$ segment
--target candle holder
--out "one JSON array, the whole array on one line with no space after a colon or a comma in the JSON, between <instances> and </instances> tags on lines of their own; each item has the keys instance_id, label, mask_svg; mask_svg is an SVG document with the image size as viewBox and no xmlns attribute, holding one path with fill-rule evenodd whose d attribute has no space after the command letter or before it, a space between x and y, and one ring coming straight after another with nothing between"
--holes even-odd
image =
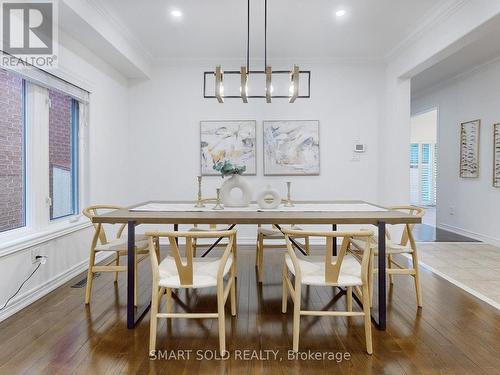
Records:
<instances>
[{"instance_id":1,"label":"candle holder","mask_svg":"<svg viewBox=\"0 0 500 375\"><path fill-rule=\"evenodd\" d=\"M198 197L197 202L195 206L196 207L200 208L205 207L202 200L202 176L200 175L201 176L197 176L198 182Z\"/></svg>"},{"instance_id":2,"label":"candle holder","mask_svg":"<svg viewBox=\"0 0 500 375\"><path fill-rule=\"evenodd\" d=\"M293 207L294 205L291 200L291 183L289 180L287 183L286 181L287 187L287 199L285 205L285 207Z\"/></svg>"},{"instance_id":3,"label":"candle holder","mask_svg":"<svg viewBox=\"0 0 500 375\"><path fill-rule=\"evenodd\" d=\"M216 190L217 201L216 199L216 205L211 209L216 210L224 210L224 208L221 204L220 197L220 190L218 187Z\"/></svg>"}]
</instances>

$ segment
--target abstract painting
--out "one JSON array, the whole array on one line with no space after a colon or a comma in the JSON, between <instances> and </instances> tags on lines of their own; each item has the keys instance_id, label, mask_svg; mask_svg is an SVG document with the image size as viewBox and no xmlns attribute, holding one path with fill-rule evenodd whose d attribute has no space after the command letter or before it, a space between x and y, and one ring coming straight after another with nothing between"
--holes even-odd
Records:
<instances>
[{"instance_id":1,"label":"abstract painting","mask_svg":"<svg viewBox=\"0 0 500 375\"><path fill-rule=\"evenodd\" d=\"M264 165L264 175L319 175L320 171L319 129L319 121L303 120L296 121L263 121Z\"/></svg>"},{"instance_id":2,"label":"abstract painting","mask_svg":"<svg viewBox=\"0 0 500 375\"><path fill-rule=\"evenodd\" d=\"M480 125L480 120L473 120L475 121L466 122L461 124L460 141L460 177L465 178L479 178L479 147Z\"/></svg>"},{"instance_id":3,"label":"abstract painting","mask_svg":"<svg viewBox=\"0 0 500 375\"><path fill-rule=\"evenodd\" d=\"M494 150L493 167L493 186L500 189L500 124L494 124L493 127Z\"/></svg>"},{"instance_id":4,"label":"abstract painting","mask_svg":"<svg viewBox=\"0 0 500 375\"><path fill-rule=\"evenodd\" d=\"M219 175L219 172L213 170L213 165L219 161L228 160L233 164L239 166L243 165L246 166L246 175L256 175L256 121L200 121L200 139L201 175Z\"/></svg>"}]
</instances>

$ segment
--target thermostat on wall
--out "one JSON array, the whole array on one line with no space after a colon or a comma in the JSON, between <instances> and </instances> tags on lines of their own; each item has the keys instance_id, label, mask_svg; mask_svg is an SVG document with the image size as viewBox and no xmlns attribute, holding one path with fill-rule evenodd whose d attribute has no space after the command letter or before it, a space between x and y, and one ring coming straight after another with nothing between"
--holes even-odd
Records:
<instances>
[{"instance_id":1,"label":"thermostat on wall","mask_svg":"<svg viewBox=\"0 0 500 375\"><path fill-rule=\"evenodd\" d=\"M356 144L355 144L354 148L354 152L360 153L364 153L366 150L366 146L367 145L358 143Z\"/></svg>"}]
</instances>

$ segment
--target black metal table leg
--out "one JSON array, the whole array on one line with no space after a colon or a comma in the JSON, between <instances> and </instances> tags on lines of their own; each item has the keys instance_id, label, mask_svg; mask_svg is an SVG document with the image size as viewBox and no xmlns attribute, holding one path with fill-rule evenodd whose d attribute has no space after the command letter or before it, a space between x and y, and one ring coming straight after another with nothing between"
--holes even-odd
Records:
<instances>
[{"instance_id":1,"label":"black metal table leg","mask_svg":"<svg viewBox=\"0 0 500 375\"><path fill-rule=\"evenodd\" d=\"M382 221L377 223L378 229L378 300L378 317L374 314L375 308L372 311L372 319L374 323L379 330L386 330L386 314L387 302L386 279L386 223ZM353 298L362 309L363 306L362 301L353 293Z\"/></svg>"},{"instance_id":2,"label":"black metal table leg","mask_svg":"<svg viewBox=\"0 0 500 375\"><path fill-rule=\"evenodd\" d=\"M220 237L203 253L201 257L204 257L210 253L220 242L220 241L224 238ZM235 224L231 224L227 230L232 230L235 226Z\"/></svg>"},{"instance_id":3,"label":"black metal table leg","mask_svg":"<svg viewBox=\"0 0 500 375\"><path fill-rule=\"evenodd\" d=\"M378 320L377 325L380 330L386 330L386 307L387 303L386 288L386 223L383 221L379 221L378 224Z\"/></svg>"},{"instance_id":4,"label":"black metal table leg","mask_svg":"<svg viewBox=\"0 0 500 375\"><path fill-rule=\"evenodd\" d=\"M137 312L136 310L134 298L135 292L135 229L136 223L133 221L128 221L128 241L127 264L127 329L134 329L139 320L146 314L150 307L150 303L147 304L141 307L137 307Z\"/></svg>"},{"instance_id":5,"label":"black metal table leg","mask_svg":"<svg viewBox=\"0 0 500 375\"><path fill-rule=\"evenodd\" d=\"M338 238L334 237L332 239L332 254L333 256L337 256L337 239ZM332 231L337 231L337 224L332 224Z\"/></svg>"},{"instance_id":6,"label":"black metal table leg","mask_svg":"<svg viewBox=\"0 0 500 375\"><path fill-rule=\"evenodd\" d=\"M293 246L300 251L303 255L307 255L307 253L294 239L290 237L290 240ZM282 232L283 235L285 235L283 232L281 226L277 224L273 224L274 228L275 227Z\"/></svg>"}]
</instances>

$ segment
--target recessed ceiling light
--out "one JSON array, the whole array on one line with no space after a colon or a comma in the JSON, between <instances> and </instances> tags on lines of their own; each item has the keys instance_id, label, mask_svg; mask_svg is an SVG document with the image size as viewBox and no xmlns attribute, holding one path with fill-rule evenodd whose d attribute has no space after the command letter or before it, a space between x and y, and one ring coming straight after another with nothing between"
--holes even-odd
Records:
<instances>
[{"instance_id":1,"label":"recessed ceiling light","mask_svg":"<svg viewBox=\"0 0 500 375\"><path fill-rule=\"evenodd\" d=\"M176 9L177 10L173 10L170 12L171 16L172 16L176 18L181 18L183 14L181 11Z\"/></svg>"},{"instance_id":2,"label":"recessed ceiling light","mask_svg":"<svg viewBox=\"0 0 500 375\"><path fill-rule=\"evenodd\" d=\"M345 16L347 12L345 11L347 10L341 9L339 10L337 10L335 14L337 17L341 17Z\"/></svg>"}]
</instances>

